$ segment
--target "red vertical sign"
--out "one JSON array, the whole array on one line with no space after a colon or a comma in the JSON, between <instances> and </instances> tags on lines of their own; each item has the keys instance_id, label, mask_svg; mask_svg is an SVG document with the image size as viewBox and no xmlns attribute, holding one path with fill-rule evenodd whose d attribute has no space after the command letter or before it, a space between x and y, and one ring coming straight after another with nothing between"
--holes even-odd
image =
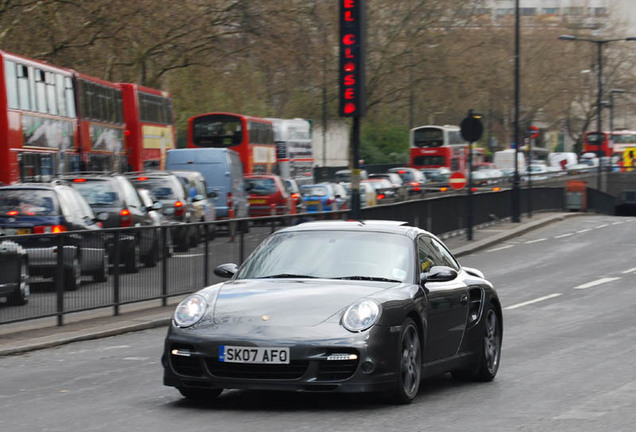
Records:
<instances>
[{"instance_id":1,"label":"red vertical sign","mask_svg":"<svg viewBox=\"0 0 636 432\"><path fill-rule=\"evenodd\" d=\"M340 60L339 65L340 115L348 117L359 117L363 115L365 107L364 94L365 89L364 76L365 0L340 0Z\"/></svg>"}]
</instances>

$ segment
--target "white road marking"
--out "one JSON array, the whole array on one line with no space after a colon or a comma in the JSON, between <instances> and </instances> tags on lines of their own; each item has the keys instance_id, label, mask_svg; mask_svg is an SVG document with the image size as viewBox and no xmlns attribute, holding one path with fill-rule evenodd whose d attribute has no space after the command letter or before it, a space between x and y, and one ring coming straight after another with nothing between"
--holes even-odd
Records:
<instances>
[{"instance_id":1,"label":"white road marking","mask_svg":"<svg viewBox=\"0 0 636 432\"><path fill-rule=\"evenodd\" d=\"M557 238L562 238L570 236L571 236L575 233L566 233L568 234L563 234L555 237L555 238L559 239Z\"/></svg>"},{"instance_id":2,"label":"white road marking","mask_svg":"<svg viewBox=\"0 0 636 432\"><path fill-rule=\"evenodd\" d=\"M533 304L554 298L563 295L560 293L554 293L556 294L552 294L532 300L524 302L509 306L504 308L506 310L510 310Z\"/></svg>"},{"instance_id":3,"label":"white road marking","mask_svg":"<svg viewBox=\"0 0 636 432\"><path fill-rule=\"evenodd\" d=\"M541 239L530 240L525 242L525 244L530 244L539 242L547 240L547 238L539 238Z\"/></svg>"},{"instance_id":4,"label":"white road marking","mask_svg":"<svg viewBox=\"0 0 636 432\"><path fill-rule=\"evenodd\" d=\"M594 228L598 229L603 228L608 226L608 224L604 224L600 225Z\"/></svg>"},{"instance_id":5,"label":"white road marking","mask_svg":"<svg viewBox=\"0 0 636 432\"><path fill-rule=\"evenodd\" d=\"M632 268L627 270L626 270L622 272L622 274L626 274L636 272L636 268Z\"/></svg>"},{"instance_id":6,"label":"white road marking","mask_svg":"<svg viewBox=\"0 0 636 432\"><path fill-rule=\"evenodd\" d=\"M624 223L623 221L619 221L617 222L613 222L612 225L618 225Z\"/></svg>"},{"instance_id":7,"label":"white road marking","mask_svg":"<svg viewBox=\"0 0 636 432\"><path fill-rule=\"evenodd\" d=\"M178 258L185 258L196 257L200 257L204 255L205 254L174 254L173 257Z\"/></svg>"},{"instance_id":8,"label":"white road marking","mask_svg":"<svg viewBox=\"0 0 636 432\"><path fill-rule=\"evenodd\" d=\"M611 282L620 279L620 277L609 277L605 278L602 278L595 281L593 281L574 287L574 289L585 289Z\"/></svg>"},{"instance_id":9,"label":"white road marking","mask_svg":"<svg viewBox=\"0 0 636 432\"><path fill-rule=\"evenodd\" d=\"M502 250L514 247L514 245L506 245L496 248L487 250L487 252L493 252Z\"/></svg>"},{"instance_id":10,"label":"white road marking","mask_svg":"<svg viewBox=\"0 0 636 432\"><path fill-rule=\"evenodd\" d=\"M586 229L585 229L577 231L576 233L583 233L587 232L591 230L590 228Z\"/></svg>"}]
</instances>

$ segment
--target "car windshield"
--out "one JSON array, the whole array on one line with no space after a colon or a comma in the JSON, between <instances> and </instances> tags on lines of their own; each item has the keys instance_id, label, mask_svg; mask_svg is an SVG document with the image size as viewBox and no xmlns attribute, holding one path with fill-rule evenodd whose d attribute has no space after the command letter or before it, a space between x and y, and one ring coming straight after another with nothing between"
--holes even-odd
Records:
<instances>
[{"instance_id":1,"label":"car windshield","mask_svg":"<svg viewBox=\"0 0 636 432\"><path fill-rule=\"evenodd\" d=\"M10 189L0 190L0 216L52 216L59 215L59 208L57 204L57 200L53 191L45 190L31 190L22 188L20 189Z\"/></svg>"},{"instance_id":2,"label":"car windshield","mask_svg":"<svg viewBox=\"0 0 636 432\"><path fill-rule=\"evenodd\" d=\"M113 182L101 180L95 180L85 179L87 180L79 181L75 180L72 184L75 189L82 195L89 205L94 206L121 206L121 200Z\"/></svg>"},{"instance_id":3,"label":"car windshield","mask_svg":"<svg viewBox=\"0 0 636 432\"><path fill-rule=\"evenodd\" d=\"M245 181L247 186L250 193L256 195L269 195L277 193L277 188L274 179L268 178L246 178Z\"/></svg>"},{"instance_id":4,"label":"car windshield","mask_svg":"<svg viewBox=\"0 0 636 432\"><path fill-rule=\"evenodd\" d=\"M320 230L282 233L273 234L253 253L237 273L237 279L273 278L278 277L297 277L362 280L394 281L403 282L412 277L414 257L410 239L402 235L388 233Z\"/></svg>"}]
</instances>

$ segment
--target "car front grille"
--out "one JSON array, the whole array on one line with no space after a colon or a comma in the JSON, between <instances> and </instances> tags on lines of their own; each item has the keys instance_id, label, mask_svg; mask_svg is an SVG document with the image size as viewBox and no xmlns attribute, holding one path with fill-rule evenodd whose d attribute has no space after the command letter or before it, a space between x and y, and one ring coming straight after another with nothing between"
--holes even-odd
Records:
<instances>
[{"instance_id":1,"label":"car front grille","mask_svg":"<svg viewBox=\"0 0 636 432\"><path fill-rule=\"evenodd\" d=\"M358 364L358 360L334 361L328 361L324 360L320 362L317 377L317 381L335 381L344 380L352 376L356 371Z\"/></svg>"},{"instance_id":2,"label":"car front grille","mask_svg":"<svg viewBox=\"0 0 636 432\"><path fill-rule=\"evenodd\" d=\"M309 364L309 361L293 361L289 364L274 365L268 364L252 364L230 363L220 362L215 359L207 359L206 364L211 374L215 376L228 378L259 379L294 380L298 379L304 375Z\"/></svg>"}]
</instances>

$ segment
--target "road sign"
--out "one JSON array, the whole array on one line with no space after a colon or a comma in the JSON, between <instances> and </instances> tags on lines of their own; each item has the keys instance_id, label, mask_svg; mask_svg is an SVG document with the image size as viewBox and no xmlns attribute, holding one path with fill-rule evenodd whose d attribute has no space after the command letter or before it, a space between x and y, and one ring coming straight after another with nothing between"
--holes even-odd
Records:
<instances>
[{"instance_id":1,"label":"road sign","mask_svg":"<svg viewBox=\"0 0 636 432\"><path fill-rule=\"evenodd\" d=\"M539 128L536 126L531 125L529 128L529 129L528 133L531 139L534 139L538 137L539 135Z\"/></svg>"},{"instance_id":2,"label":"road sign","mask_svg":"<svg viewBox=\"0 0 636 432\"><path fill-rule=\"evenodd\" d=\"M449 184L452 188L456 190L460 190L464 188L467 184L467 179L465 174L461 172L456 171L451 174L449 178Z\"/></svg>"},{"instance_id":3,"label":"road sign","mask_svg":"<svg viewBox=\"0 0 636 432\"><path fill-rule=\"evenodd\" d=\"M461 121L460 127L462 138L470 143L478 141L481 137L483 133L483 126L481 122L481 114L475 113L471 110L469 110L468 116Z\"/></svg>"}]
</instances>

